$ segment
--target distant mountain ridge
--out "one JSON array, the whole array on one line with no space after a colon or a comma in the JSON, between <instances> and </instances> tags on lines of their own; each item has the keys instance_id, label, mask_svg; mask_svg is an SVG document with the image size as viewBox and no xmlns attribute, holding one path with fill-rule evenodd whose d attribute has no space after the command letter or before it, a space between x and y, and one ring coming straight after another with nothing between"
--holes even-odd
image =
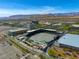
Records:
<instances>
[{"instance_id":1,"label":"distant mountain ridge","mask_svg":"<svg viewBox=\"0 0 79 59\"><path fill-rule=\"evenodd\" d=\"M79 16L79 12L73 12L69 13L55 13L43 14L38 14L26 15L14 15L7 17L0 17L0 19L1 19L5 20L3 19L7 20L10 19L8 20L13 19L30 19L34 18L32 19L36 18L35 19L39 18L52 17L68 17Z\"/></svg>"},{"instance_id":2,"label":"distant mountain ridge","mask_svg":"<svg viewBox=\"0 0 79 59\"><path fill-rule=\"evenodd\" d=\"M26 17L33 16L45 16L43 15L50 16L79 16L79 12L73 12L69 13L55 13L43 14L38 14L26 15L13 15L9 17L25 17L28 16Z\"/></svg>"}]
</instances>

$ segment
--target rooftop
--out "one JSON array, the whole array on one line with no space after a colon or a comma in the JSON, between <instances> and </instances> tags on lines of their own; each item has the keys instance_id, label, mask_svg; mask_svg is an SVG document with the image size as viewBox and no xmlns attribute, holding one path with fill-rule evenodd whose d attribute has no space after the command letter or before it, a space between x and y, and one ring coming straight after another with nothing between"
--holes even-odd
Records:
<instances>
[{"instance_id":1,"label":"rooftop","mask_svg":"<svg viewBox=\"0 0 79 59\"><path fill-rule=\"evenodd\" d=\"M28 30L25 28L16 28L18 29L9 30L10 32L14 32L24 30Z\"/></svg>"},{"instance_id":2,"label":"rooftop","mask_svg":"<svg viewBox=\"0 0 79 59\"><path fill-rule=\"evenodd\" d=\"M57 41L61 44L70 45L68 46L78 47L79 49L79 35L71 34L66 34Z\"/></svg>"},{"instance_id":3,"label":"rooftop","mask_svg":"<svg viewBox=\"0 0 79 59\"><path fill-rule=\"evenodd\" d=\"M71 25L74 27L79 27L79 24L73 24L75 25Z\"/></svg>"}]
</instances>

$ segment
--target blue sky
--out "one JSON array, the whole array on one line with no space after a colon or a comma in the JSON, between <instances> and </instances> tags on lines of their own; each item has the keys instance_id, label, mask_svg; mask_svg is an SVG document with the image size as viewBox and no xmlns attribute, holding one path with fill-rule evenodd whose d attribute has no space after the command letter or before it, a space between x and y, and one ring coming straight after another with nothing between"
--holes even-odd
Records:
<instances>
[{"instance_id":1,"label":"blue sky","mask_svg":"<svg viewBox=\"0 0 79 59\"><path fill-rule=\"evenodd\" d=\"M5 16L7 16L19 14L42 14L53 13L57 13L70 12L75 12L79 11L79 0L0 0L0 17Z\"/></svg>"}]
</instances>

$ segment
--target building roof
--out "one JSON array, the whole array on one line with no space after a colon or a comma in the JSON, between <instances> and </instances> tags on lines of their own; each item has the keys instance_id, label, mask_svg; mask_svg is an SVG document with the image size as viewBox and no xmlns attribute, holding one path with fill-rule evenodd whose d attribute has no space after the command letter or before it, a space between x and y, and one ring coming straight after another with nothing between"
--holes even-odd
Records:
<instances>
[{"instance_id":1,"label":"building roof","mask_svg":"<svg viewBox=\"0 0 79 59\"><path fill-rule=\"evenodd\" d=\"M71 26L75 27L79 27L79 25L77 24L75 24Z\"/></svg>"},{"instance_id":2,"label":"building roof","mask_svg":"<svg viewBox=\"0 0 79 59\"><path fill-rule=\"evenodd\" d=\"M79 35L71 34L66 34L57 41L61 44L72 46L75 47L78 47L79 49Z\"/></svg>"},{"instance_id":3,"label":"building roof","mask_svg":"<svg viewBox=\"0 0 79 59\"><path fill-rule=\"evenodd\" d=\"M9 32L15 32L23 30L28 30L25 28L15 28L17 29L9 30Z\"/></svg>"}]
</instances>

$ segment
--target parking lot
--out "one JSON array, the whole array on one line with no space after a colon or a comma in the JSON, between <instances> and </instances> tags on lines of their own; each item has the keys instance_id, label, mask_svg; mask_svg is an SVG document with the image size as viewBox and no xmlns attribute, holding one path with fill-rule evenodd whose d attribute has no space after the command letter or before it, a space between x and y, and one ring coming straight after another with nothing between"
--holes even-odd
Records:
<instances>
[{"instance_id":1,"label":"parking lot","mask_svg":"<svg viewBox=\"0 0 79 59\"><path fill-rule=\"evenodd\" d=\"M9 28L10 30L10 27L4 26L0 26L0 59L19 59L20 55L19 56L20 52L18 52L18 50L14 48L7 43L5 38L3 34L3 32L8 30Z\"/></svg>"}]
</instances>

